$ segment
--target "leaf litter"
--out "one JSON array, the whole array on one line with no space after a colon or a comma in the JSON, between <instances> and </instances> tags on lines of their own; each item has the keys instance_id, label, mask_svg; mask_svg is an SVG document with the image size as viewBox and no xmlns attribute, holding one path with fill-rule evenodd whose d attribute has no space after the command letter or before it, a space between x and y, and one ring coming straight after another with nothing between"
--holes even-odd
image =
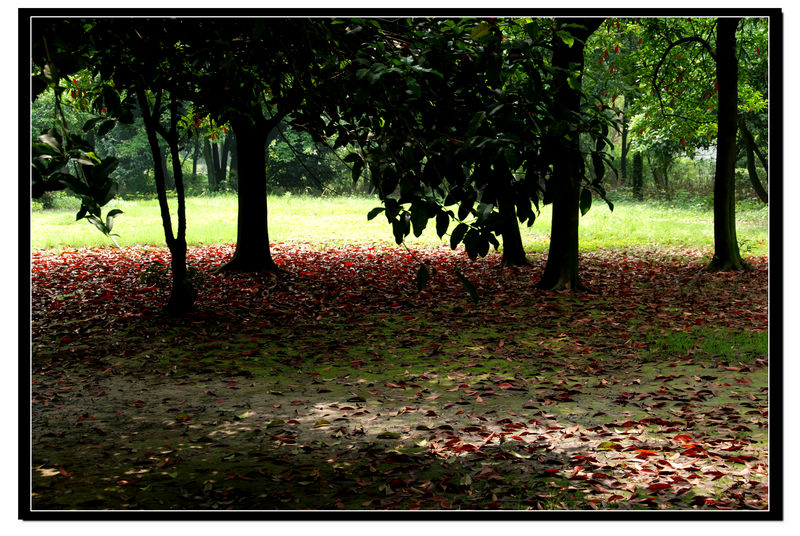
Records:
<instances>
[{"instance_id":1,"label":"leaf litter","mask_svg":"<svg viewBox=\"0 0 800 536\"><path fill-rule=\"evenodd\" d=\"M168 264L167 252L160 248L35 251L32 256L32 504L34 509L756 509L768 508L768 358L765 345L720 349L714 339L763 338L767 329L767 258L750 258L754 271L730 274L703 273L703 252L630 249L582 254L582 277L593 293L546 292L534 288L545 258L533 255L530 268L503 268L497 255L473 262L447 248L420 249L412 253L380 244L330 248L307 244L274 244L272 250L281 274L219 274L212 271L232 254L232 246L191 247L188 259L202 275L197 310L181 320L162 314L167 281L144 281L138 276L154 263ZM418 259L436 270L425 290L416 290ZM481 298L477 304L470 300L456 273L469 278Z\"/></svg>"}]
</instances>

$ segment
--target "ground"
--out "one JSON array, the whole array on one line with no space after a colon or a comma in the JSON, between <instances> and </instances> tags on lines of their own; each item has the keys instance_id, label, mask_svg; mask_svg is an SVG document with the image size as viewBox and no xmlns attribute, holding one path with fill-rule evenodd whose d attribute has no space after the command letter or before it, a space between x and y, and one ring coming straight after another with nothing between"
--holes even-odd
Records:
<instances>
[{"instance_id":1,"label":"ground","mask_svg":"<svg viewBox=\"0 0 800 536\"><path fill-rule=\"evenodd\" d=\"M68 509L260 509L767 509L768 450L767 259L751 258L753 272L705 273L702 252L631 249L582 253L582 278L592 293L550 292L534 288L545 257L532 254L530 268L503 268L497 254L471 263L464 254L437 247L409 252L384 245L325 248L303 244L273 244L273 254L283 274L215 274L210 271L231 256L232 245L190 248L190 262L199 269L197 310L185 318L170 318L160 308L167 301L161 264L169 259L164 249L144 248L38 251L33 253L32 306L32 509ZM415 278L418 259L436 270L426 290L418 293ZM474 283L481 300L474 304L454 273L458 270Z\"/></svg>"}]
</instances>

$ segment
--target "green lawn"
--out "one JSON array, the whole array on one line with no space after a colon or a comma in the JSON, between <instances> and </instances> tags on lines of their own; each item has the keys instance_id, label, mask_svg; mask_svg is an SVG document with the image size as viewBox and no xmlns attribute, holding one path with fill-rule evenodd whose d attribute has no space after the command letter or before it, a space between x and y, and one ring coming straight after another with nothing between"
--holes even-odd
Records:
<instances>
[{"instance_id":1,"label":"green lawn","mask_svg":"<svg viewBox=\"0 0 800 536\"><path fill-rule=\"evenodd\" d=\"M581 249L585 251L606 248L649 246L711 249L713 242L712 211L705 209L648 202L642 202L617 201L613 212L599 201L581 221ZM365 214L380 203L377 199L353 197L322 198L302 196L271 196L268 201L270 238L274 242L312 242L327 246L354 243L393 242L391 228L382 215L368 222ZM86 221L74 222L78 204L75 199L59 198L58 208L46 210L35 209L31 212L32 248L76 248L114 245ZM236 196L191 197L187 202L188 227L187 234L189 245L236 242ZM164 235L156 200L135 201L115 200L107 208L119 208L125 212L115 221L115 231L120 235L117 240L120 246L143 245L164 245ZM737 214L737 231L743 255L766 255L768 251L768 211L766 207L740 209ZM523 240L529 251L547 251L550 230L550 207L545 207L533 227L522 227ZM437 245L442 243L431 224L420 238L409 236L408 245ZM172 200L173 215L176 203Z\"/></svg>"}]
</instances>

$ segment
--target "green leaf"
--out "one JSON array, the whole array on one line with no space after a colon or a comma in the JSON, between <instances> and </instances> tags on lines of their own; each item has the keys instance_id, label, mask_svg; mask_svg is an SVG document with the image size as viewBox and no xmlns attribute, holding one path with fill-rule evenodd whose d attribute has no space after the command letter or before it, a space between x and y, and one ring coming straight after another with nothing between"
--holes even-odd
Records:
<instances>
[{"instance_id":1,"label":"green leaf","mask_svg":"<svg viewBox=\"0 0 800 536\"><path fill-rule=\"evenodd\" d=\"M109 231L105 225L101 220L94 216L86 216L87 220L88 220L99 230L105 235L109 235Z\"/></svg>"},{"instance_id":2,"label":"green leaf","mask_svg":"<svg viewBox=\"0 0 800 536\"><path fill-rule=\"evenodd\" d=\"M379 439L399 439L401 436L401 434L394 432L383 432L375 436Z\"/></svg>"},{"instance_id":3,"label":"green leaf","mask_svg":"<svg viewBox=\"0 0 800 536\"><path fill-rule=\"evenodd\" d=\"M580 196L580 207L581 215L584 216L590 210L592 202L592 195L591 191L587 189L582 189Z\"/></svg>"},{"instance_id":4,"label":"green leaf","mask_svg":"<svg viewBox=\"0 0 800 536\"><path fill-rule=\"evenodd\" d=\"M91 119L90 119L84 123L83 128L83 132L87 132L93 129L96 125L102 121L106 120L106 118L104 117L95 117Z\"/></svg>"},{"instance_id":5,"label":"green leaf","mask_svg":"<svg viewBox=\"0 0 800 536\"><path fill-rule=\"evenodd\" d=\"M485 36L489 34L490 28L487 23L482 23L473 29L471 33L471 39L476 40L480 39Z\"/></svg>"},{"instance_id":6,"label":"green leaf","mask_svg":"<svg viewBox=\"0 0 800 536\"><path fill-rule=\"evenodd\" d=\"M450 245L451 249L456 249L458 245L466 234L469 229L465 223L459 223L454 230L451 235L450 240Z\"/></svg>"},{"instance_id":7,"label":"green leaf","mask_svg":"<svg viewBox=\"0 0 800 536\"><path fill-rule=\"evenodd\" d=\"M422 233L427 224L429 217L428 206L424 203L417 203L412 205L410 213L411 215L411 222L414 234L418 238Z\"/></svg>"},{"instance_id":8,"label":"green leaf","mask_svg":"<svg viewBox=\"0 0 800 536\"><path fill-rule=\"evenodd\" d=\"M116 120L108 120L101 124L97 131L97 136L103 136L109 132L114 128L116 124Z\"/></svg>"},{"instance_id":9,"label":"green leaf","mask_svg":"<svg viewBox=\"0 0 800 536\"><path fill-rule=\"evenodd\" d=\"M352 178L353 182L357 182L359 178L364 167L364 164L362 160L358 160L353 164L352 173Z\"/></svg>"},{"instance_id":10,"label":"green leaf","mask_svg":"<svg viewBox=\"0 0 800 536\"><path fill-rule=\"evenodd\" d=\"M119 215L123 213L123 211L119 209L113 209L107 213L106 218L106 226L110 233L113 228L114 218Z\"/></svg>"},{"instance_id":11,"label":"green leaf","mask_svg":"<svg viewBox=\"0 0 800 536\"><path fill-rule=\"evenodd\" d=\"M441 239L446 232L449 226L450 218L446 212L442 211L437 213L436 220L436 232L440 239Z\"/></svg>"},{"instance_id":12,"label":"green leaf","mask_svg":"<svg viewBox=\"0 0 800 536\"><path fill-rule=\"evenodd\" d=\"M563 30L557 32L558 35L566 45L570 48L574 45L574 41L575 41L574 37L568 32Z\"/></svg>"},{"instance_id":13,"label":"green leaf","mask_svg":"<svg viewBox=\"0 0 800 536\"><path fill-rule=\"evenodd\" d=\"M476 303L480 300L476 289L472 282L463 274L459 271L455 271L456 275L460 281L462 285L469 294L472 300Z\"/></svg>"},{"instance_id":14,"label":"green leaf","mask_svg":"<svg viewBox=\"0 0 800 536\"><path fill-rule=\"evenodd\" d=\"M430 274L428 269L424 264L420 264L420 266L417 272L417 288L419 292L425 289L430 279Z\"/></svg>"},{"instance_id":15,"label":"green leaf","mask_svg":"<svg viewBox=\"0 0 800 536\"><path fill-rule=\"evenodd\" d=\"M385 211L385 207L375 207L368 213L367 217L368 221L373 219L379 214L380 214Z\"/></svg>"}]
</instances>

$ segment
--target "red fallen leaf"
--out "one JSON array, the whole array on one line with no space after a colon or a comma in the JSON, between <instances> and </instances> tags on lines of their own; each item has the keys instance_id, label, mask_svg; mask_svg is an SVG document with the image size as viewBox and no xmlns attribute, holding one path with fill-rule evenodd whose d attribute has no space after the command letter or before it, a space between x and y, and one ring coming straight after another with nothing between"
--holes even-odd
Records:
<instances>
[{"instance_id":1,"label":"red fallen leaf","mask_svg":"<svg viewBox=\"0 0 800 536\"><path fill-rule=\"evenodd\" d=\"M657 483L649 486L646 489L653 491L656 491L666 489L672 486L670 485L672 484L664 483Z\"/></svg>"},{"instance_id":2,"label":"red fallen leaf","mask_svg":"<svg viewBox=\"0 0 800 536\"><path fill-rule=\"evenodd\" d=\"M73 472L66 471L63 467L59 469L59 473L66 478L71 478L71 477L73 474Z\"/></svg>"},{"instance_id":3,"label":"red fallen leaf","mask_svg":"<svg viewBox=\"0 0 800 536\"><path fill-rule=\"evenodd\" d=\"M228 387L232 387L238 385L238 382L236 381L229 381L227 385Z\"/></svg>"},{"instance_id":4,"label":"red fallen leaf","mask_svg":"<svg viewBox=\"0 0 800 536\"><path fill-rule=\"evenodd\" d=\"M300 421L295 419L291 419L286 421L288 425L289 424L293 424L295 425L300 424Z\"/></svg>"},{"instance_id":5,"label":"red fallen leaf","mask_svg":"<svg viewBox=\"0 0 800 536\"><path fill-rule=\"evenodd\" d=\"M614 49L615 53L619 53L619 45L617 44Z\"/></svg>"},{"instance_id":6,"label":"red fallen leaf","mask_svg":"<svg viewBox=\"0 0 800 536\"><path fill-rule=\"evenodd\" d=\"M142 480L140 479L135 479L130 481L122 479L116 482L118 485L123 486L133 485L136 484Z\"/></svg>"},{"instance_id":7,"label":"red fallen leaf","mask_svg":"<svg viewBox=\"0 0 800 536\"><path fill-rule=\"evenodd\" d=\"M505 382L503 383L497 384L497 387L501 389L511 389L515 386L509 383Z\"/></svg>"},{"instance_id":8,"label":"red fallen leaf","mask_svg":"<svg viewBox=\"0 0 800 536\"><path fill-rule=\"evenodd\" d=\"M686 141L684 137L682 140L681 138L681 145L684 146L686 145Z\"/></svg>"},{"instance_id":9,"label":"red fallen leaf","mask_svg":"<svg viewBox=\"0 0 800 536\"><path fill-rule=\"evenodd\" d=\"M691 436L684 434L679 434L672 438L676 441L689 442L692 440Z\"/></svg>"},{"instance_id":10,"label":"red fallen leaf","mask_svg":"<svg viewBox=\"0 0 800 536\"><path fill-rule=\"evenodd\" d=\"M760 47L757 47L756 50L757 54L759 54L759 56L761 52Z\"/></svg>"},{"instance_id":11,"label":"red fallen leaf","mask_svg":"<svg viewBox=\"0 0 800 536\"><path fill-rule=\"evenodd\" d=\"M558 469L547 469L543 472L547 475L551 475L559 473L560 470Z\"/></svg>"}]
</instances>

